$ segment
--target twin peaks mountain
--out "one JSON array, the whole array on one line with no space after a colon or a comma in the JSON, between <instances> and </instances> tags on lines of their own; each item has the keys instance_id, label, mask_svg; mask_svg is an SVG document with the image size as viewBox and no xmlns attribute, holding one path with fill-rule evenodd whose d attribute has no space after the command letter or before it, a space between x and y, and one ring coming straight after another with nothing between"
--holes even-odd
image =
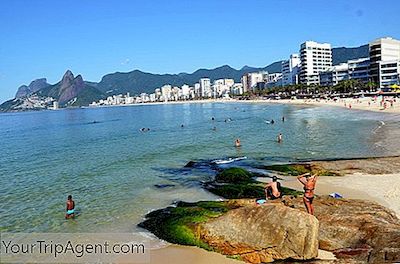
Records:
<instances>
[{"instance_id":1,"label":"twin peaks mountain","mask_svg":"<svg viewBox=\"0 0 400 264\"><path fill-rule=\"evenodd\" d=\"M53 85L47 83L47 79L43 78L32 81L28 86L24 85L20 86L14 99L7 101L0 105L0 111L6 112L13 111L36 110L44 109L52 106L55 101L59 103L59 105L63 107L72 106L84 106L106 97L106 95L88 83L84 81L81 75L74 76L72 72L68 69L59 82Z\"/></svg>"},{"instance_id":2,"label":"twin peaks mountain","mask_svg":"<svg viewBox=\"0 0 400 264\"><path fill-rule=\"evenodd\" d=\"M54 85L50 85L39 90L36 94L42 97L51 97L58 101L60 105L65 106L75 106L88 105L92 102L100 99L106 97L103 93L96 88L90 85L84 81L81 75L74 76L72 72L69 69L63 76L61 81Z\"/></svg>"},{"instance_id":3,"label":"twin peaks mountain","mask_svg":"<svg viewBox=\"0 0 400 264\"><path fill-rule=\"evenodd\" d=\"M133 95L143 93L153 93L154 89L166 84L177 86L182 86L183 84L194 85L201 78L208 77L212 81L222 78L230 78L235 80L235 82L240 82L241 76L248 72L265 71L272 73L281 72L281 60L264 67L259 68L246 66L238 70L226 65L212 69L200 69L192 73L166 74L155 74L134 70L130 72L118 72L104 75L99 83L84 81L81 75L74 76L72 72L68 70L59 82L53 85L47 83L47 79L43 78L32 81L29 85L22 85L18 90L14 99L7 101L0 105L0 111L19 111L48 108L56 100L61 107L72 106L86 106L93 102L107 97L112 95L129 93ZM334 65L353 59L369 56L368 45L352 48L341 47L332 49L332 57Z\"/></svg>"}]
</instances>

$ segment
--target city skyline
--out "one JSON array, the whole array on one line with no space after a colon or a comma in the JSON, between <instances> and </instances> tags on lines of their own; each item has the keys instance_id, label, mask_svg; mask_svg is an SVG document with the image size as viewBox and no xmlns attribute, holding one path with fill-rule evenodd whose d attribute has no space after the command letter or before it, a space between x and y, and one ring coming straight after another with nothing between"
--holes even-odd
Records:
<instances>
[{"instance_id":1,"label":"city skyline","mask_svg":"<svg viewBox=\"0 0 400 264\"><path fill-rule=\"evenodd\" d=\"M263 67L275 61L285 60L289 54L298 52L300 43L309 40L332 43L332 47L354 47L366 44L378 37L387 36L399 38L400 31L395 22L395 7L400 5L394 1L385 1L378 3L371 1L354 1L350 3L338 1L327 6L315 1L308 1L302 4L285 1L274 3L262 1L249 1L245 9L241 9L243 4L238 1L227 1L192 3L185 1L173 1L167 5L159 1L154 1L145 3L120 1L115 6L104 1L81 3L72 1L69 5L44 1L36 3L21 1L1 1L0 22L7 26L0 29L1 34L8 37L0 46L0 101L4 101L13 97L17 88L37 78L46 77L49 83L56 83L66 69L82 74L86 80L98 82L103 75L116 71L127 72L136 69L153 73L169 73L192 72L199 68L214 68L226 64L237 69L246 65L258 67ZM380 6L381 18L375 16L374 7ZM19 16L15 16L15 10L19 11Z\"/></svg>"}]
</instances>

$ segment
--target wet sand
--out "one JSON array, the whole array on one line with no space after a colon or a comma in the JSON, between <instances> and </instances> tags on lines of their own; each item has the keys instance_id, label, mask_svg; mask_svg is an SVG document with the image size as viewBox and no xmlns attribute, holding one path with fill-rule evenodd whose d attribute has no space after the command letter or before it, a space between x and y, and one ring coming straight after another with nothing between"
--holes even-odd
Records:
<instances>
[{"instance_id":1,"label":"wet sand","mask_svg":"<svg viewBox=\"0 0 400 264\"><path fill-rule=\"evenodd\" d=\"M175 245L171 245L164 248L152 250L150 254L150 263L153 264L174 263L175 264L185 264L189 263L194 264L207 264L211 263L226 264L235 264L244 263L244 262L229 258L221 254L213 252L209 252L203 249L195 247L183 246Z\"/></svg>"}]
</instances>

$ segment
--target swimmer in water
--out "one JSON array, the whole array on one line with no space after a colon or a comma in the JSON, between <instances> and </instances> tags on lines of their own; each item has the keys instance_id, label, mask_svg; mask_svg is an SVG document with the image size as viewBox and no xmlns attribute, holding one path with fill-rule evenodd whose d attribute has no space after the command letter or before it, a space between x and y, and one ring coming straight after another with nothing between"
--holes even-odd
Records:
<instances>
[{"instance_id":1,"label":"swimmer in water","mask_svg":"<svg viewBox=\"0 0 400 264\"><path fill-rule=\"evenodd\" d=\"M240 139L238 137L235 141L235 147L240 147L241 145Z\"/></svg>"},{"instance_id":2,"label":"swimmer in water","mask_svg":"<svg viewBox=\"0 0 400 264\"><path fill-rule=\"evenodd\" d=\"M282 142L283 138L282 134L280 133L277 138L277 142L280 143Z\"/></svg>"}]
</instances>

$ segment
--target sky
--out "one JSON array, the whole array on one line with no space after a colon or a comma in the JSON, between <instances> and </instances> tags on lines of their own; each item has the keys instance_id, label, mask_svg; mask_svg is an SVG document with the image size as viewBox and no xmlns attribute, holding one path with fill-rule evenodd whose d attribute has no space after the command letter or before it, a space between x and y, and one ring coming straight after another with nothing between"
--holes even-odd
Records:
<instances>
[{"instance_id":1,"label":"sky","mask_svg":"<svg viewBox=\"0 0 400 264\"><path fill-rule=\"evenodd\" d=\"M46 77L49 83L53 84L59 81L68 68L76 75L81 73L85 80L98 82L104 74L116 72L126 72L136 69L153 73L169 73L192 72L200 68L213 68L227 64L238 69L246 65L258 67L265 66L275 61L285 59L292 53L298 52L300 44L307 40L331 43L333 47L345 46L352 47L363 45L379 37L389 36L400 39L400 24L399 20L400 0L352 0L316 1L306 0L151 0L138 1L134 0L71 0L65 1L43 0L0 0L0 102L13 98L18 87L23 84L28 84L34 79Z\"/></svg>"}]
</instances>

